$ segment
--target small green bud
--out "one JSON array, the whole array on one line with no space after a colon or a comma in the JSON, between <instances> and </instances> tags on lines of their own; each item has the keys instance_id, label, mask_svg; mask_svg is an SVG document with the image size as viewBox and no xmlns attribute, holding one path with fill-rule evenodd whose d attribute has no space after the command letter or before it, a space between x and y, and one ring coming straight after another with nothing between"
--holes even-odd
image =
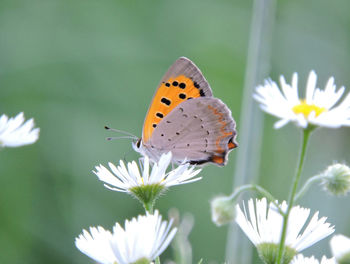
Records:
<instances>
[{"instance_id":1,"label":"small green bud","mask_svg":"<svg viewBox=\"0 0 350 264\"><path fill-rule=\"evenodd\" d=\"M142 258L138 260L133 263L134 264L149 264L152 262L146 258Z\"/></svg>"},{"instance_id":2,"label":"small green bud","mask_svg":"<svg viewBox=\"0 0 350 264\"><path fill-rule=\"evenodd\" d=\"M258 245L257 244L257 248L259 256L263 261L266 264L275 264L277 261L277 259L279 251L279 244L269 243L262 243ZM291 261L298 252L294 249L290 247L286 246L284 252L283 257L281 263L283 264L287 264L291 262Z\"/></svg>"},{"instance_id":3,"label":"small green bud","mask_svg":"<svg viewBox=\"0 0 350 264\"><path fill-rule=\"evenodd\" d=\"M331 194L340 196L341 195L346 195L350 190L350 169L347 165L337 163L337 164L330 165L321 175L322 176L322 180L321 184L327 192L331 193Z\"/></svg>"},{"instance_id":4,"label":"small green bud","mask_svg":"<svg viewBox=\"0 0 350 264\"><path fill-rule=\"evenodd\" d=\"M234 220L235 214L235 210L233 202L231 198L230 197L222 196L218 196L211 201L211 210L212 220L217 226L221 226L226 224L229 223Z\"/></svg>"}]
</instances>

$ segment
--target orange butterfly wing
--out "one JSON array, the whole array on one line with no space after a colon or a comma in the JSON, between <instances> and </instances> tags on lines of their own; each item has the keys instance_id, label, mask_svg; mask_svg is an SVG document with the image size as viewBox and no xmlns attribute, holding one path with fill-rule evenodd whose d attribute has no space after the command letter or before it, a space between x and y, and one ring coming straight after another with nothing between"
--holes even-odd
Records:
<instances>
[{"instance_id":1,"label":"orange butterfly wing","mask_svg":"<svg viewBox=\"0 0 350 264\"><path fill-rule=\"evenodd\" d=\"M197 66L191 61L184 57L177 59L174 63L163 77L156 91L144 122L142 139L145 144L149 140L155 128L157 127L158 123L178 105L186 100L199 97L212 97L212 92L208 83Z\"/></svg>"}]
</instances>

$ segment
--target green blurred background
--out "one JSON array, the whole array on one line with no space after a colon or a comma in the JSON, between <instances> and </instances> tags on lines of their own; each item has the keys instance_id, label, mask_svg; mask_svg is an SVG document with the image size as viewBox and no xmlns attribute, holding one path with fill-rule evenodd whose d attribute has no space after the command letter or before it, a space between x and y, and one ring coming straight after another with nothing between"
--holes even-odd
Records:
<instances>
[{"instance_id":1,"label":"green blurred background","mask_svg":"<svg viewBox=\"0 0 350 264\"><path fill-rule=\"evenodd\" d=\"M231 109L240 132L240 113L253 4L252 1L206 0L180 1L56 0L0 0L0 112L13 116L23 110L27 119L34 116L36 124L41 130L39 141L33 145L12 149L5 149L0 152L0 263L93 263L74 247L74 238L86 227L100 225L110 229L116 221L122 222L144 211L138 202L125 194L107 190L92 172L95 165L121 159L131 160L139 158L128 140L106 141L105 137L114 135L103 130L104 125L125 130L140 136L144 117L158 82L169 66L180 56L187 56L199 66L211 85L215 96L221 98ZM350 87L349 63L350 59L350 2L346 0L327 1L323 0L297 1L278 1L272 35L269 74L275 81L281 73L289 80L294 71L299 72L301 88L310 70L315 69L318 75L318 86L323 87L329 76L335 76L336 84ZM203 257L205 263L220 263L224 262L227 227L217 228L210 220L209 200L217 194L229 194L232 188L234 163L237 152L232 151L227 167L221 168L211 165L204 168L201 182L172 188L156 205L165 217L170 208L177 207L181 213L191 212L195 219L195 226L190 236L195 262ZM277 131L272 128L275 118L266 115L264 126L259 183L281 199L285 199L294 170L299 146L299 131L291 124ZM320 172L334 160L350 162L350 127L336 130L322 129L313 134L302 179ZM322 216L328 216L330 222L336 225L337 233L350 234L349 198L334 198L320 191L320 187L314 186L301 202L303 206L318 210ZM329 253L328 238L304 252L318 256ZM173 257L168 249L163 259Z\"/></svg>"}]
</instances>

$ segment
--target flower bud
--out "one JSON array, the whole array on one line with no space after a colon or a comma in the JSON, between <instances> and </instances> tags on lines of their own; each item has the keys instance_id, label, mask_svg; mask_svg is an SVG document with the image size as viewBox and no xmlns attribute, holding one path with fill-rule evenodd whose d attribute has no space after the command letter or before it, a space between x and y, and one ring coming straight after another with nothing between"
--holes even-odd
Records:
<instances>
[{"instance_id":1,"label":"flower bud","mask_svg":"<svg viewBox=\"0 0 350 264\"><path fill-rule=\"evenodd\" d=\"M235 214L235 210L233 202L231 198L226 196L219 196L214 198L211 202L211 210L212 220L217 226L221 226L226 224L229 223L234 220Z\"/></svg>"},{"instance_id":2,"label":"flower bud","mask_svg":"<svg viewBox=\"0 0 350 264\"><path fill-rule=\"evenodd\" d=\"M322 180L321 184L327 192L328 192L334 195L346 195L350 190L350 169L347 165L337 163L337 164L330 165L321 175L322 176Z\"/></svg>"}]
</instances>

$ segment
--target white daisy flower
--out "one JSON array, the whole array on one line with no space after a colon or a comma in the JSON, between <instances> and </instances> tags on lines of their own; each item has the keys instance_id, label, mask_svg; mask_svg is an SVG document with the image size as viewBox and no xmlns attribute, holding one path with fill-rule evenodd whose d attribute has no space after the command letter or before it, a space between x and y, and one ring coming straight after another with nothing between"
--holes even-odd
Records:
<instances>
[{"instance_id":1,"label":"white daisy flower","mask_svg":"<svg viewBox=\"0 0 350 264\"><path fill-rule=\"evenodd\" d=\"M342 87L336 91L333 76L329 79L324 90L316 88L316 84L317 76L315 72L311 71L308 78L306 89L306 99L300 99L298 93L298 76L296 72L293 75L291 84L287 84L283 76L280 77L281 90L276 83L271 80L265 80L265 84L256 88L256 92L253 96L257 101L261 103L261 109L270 114L281 119L273 125L277 129L285 125L291 121L303 128L307 128L308 124L325 127L336 128L343 126L350 126L350 94L347 95L343 101L338 103L346 88Z\"/></svg>"},{"instance_id":2,"label":"white daisy flower","mask_svg":"<svg viewBox=\"0 0 350 264\"><path fill-rule=\"evenodd\" d=\"M305 257L301 254L297 254L299 255L295 256L291 262L291 264L336 264L336 262L334 258L330 258L329 260L326 256L324 256L322 258L320 263L314 256L309 257Z\"/></svg>"},{"instance_id":3,"label":"white daisy flower","mask_svg":"<svg viewBox=\"0 0 350 264\"><path fill-rule=\"evenodd\" d=\"M194 166L189 166L188 163L181 165L167 173L166 170L171 162L172 154L171 152L162 155L158 163L154 163L151 173L149 173L150 161L149 157L145 156L143 160L141 171L135 161L130 162L129 161L126 168L124 161L120 160L120 165L116 167L112 162L108 163L110 170L100 164L101 165L95 167L96 171L93 171L101 181L105 182L105 186L111 190L123 192L130 192L131 188L149 185L160 185L166 187L194 182L201 179L201 177L193 178L202 170L194 170Z\"/></svg>"},{"instance_id":4,"label":"white daisy flower","mask_svg":"<svg viewBox=\"0 0 350 264\"><path fill-rule=\"evenodd\" d=\"M176 228L171 229L172 222L163 221L157 210L154 214L148 214L134 218L130 221L126 220L124 230L117 222L113 229L113 233L107 231L101 227L91 227L89 232L85 230L75 240L76 247L82 252L99 263L104 264L114 264L149 263L159 256L168 246L172 240L177 230Z\"/></svg>"},{"instance_id":5,"label":"white daisy flower","mask_svg":"<svg viewBox=\"0 0 350 264\"><path fill-rule=\"evenodd\" d=\"M15 117L9 119L7 115L3 114L0 118L0 147L17 147L34 143L38 139L39 135L39 128L34 128L34 119L29 119L24 123L25 120L23 112L21 112Z\"/></svg>"},{"instance_id":6,"label":"white daisy flower","mask_svg":"<svg viewBox=\"0 0 350 264\"><path fill-rule=\"evenodd\" d=\"M238 204L236 207L236 222L251 241L257 248L260 255L263 259L266 257L271 258L271 256L276 257L277 255L283 227L283 217L273 203L268 204L266 198L260 200L256 200L255 205L251 198L248 202L248 213L243 203L243 212ZM285 252L286 263L292 259L297 253L307 248L326 237L334 232L334 227L326 222L326 217L318 218L318 212L315 213L309 221L310 209L303 208L295 205L291 210L289 217L285 243L286 247ZM284 200L280 206L280 208L283 212L287 212L287 204Z\"/></svg>"},{"instance_id":7,"label":"white daisy flower","mask_svg":"<svg viewBox=\"0 0 350 264\"><path fill-rule=\"evenodd\" d=\"M172 154L170 152L161 156L158 162L153 164L151 173L149 172L150 164L150 160L148 156L144 156L141 172L136 162L129 162L126 167L124 162L120 160L119 166L109 163L110 170L100 164L101 165L95 167L96 171L93 171L101 181L105 182L104 186L109 189L117 191L130 193L140 200L145 207L147 211L152 207L155 201L167 188L171 186L189 183L200 180L201 177L194 178L201 170L194 170L194 166L190 166L188 163L180 165L176 168L168 172L166 170L171 162Z\"/></svg>"},{"instance_id":8,"label":"white daisy flower","mask_svg":"<svg viewBox=\"0 0 350 264\"><path fill-rule=\"evenodd\" d=\"M340 264L345 263L349 263L350 261L350 238L347 237L342 235L334 235L331 240L330 243L331 250L333 255Z\"/></svg>"}]
</instances>

